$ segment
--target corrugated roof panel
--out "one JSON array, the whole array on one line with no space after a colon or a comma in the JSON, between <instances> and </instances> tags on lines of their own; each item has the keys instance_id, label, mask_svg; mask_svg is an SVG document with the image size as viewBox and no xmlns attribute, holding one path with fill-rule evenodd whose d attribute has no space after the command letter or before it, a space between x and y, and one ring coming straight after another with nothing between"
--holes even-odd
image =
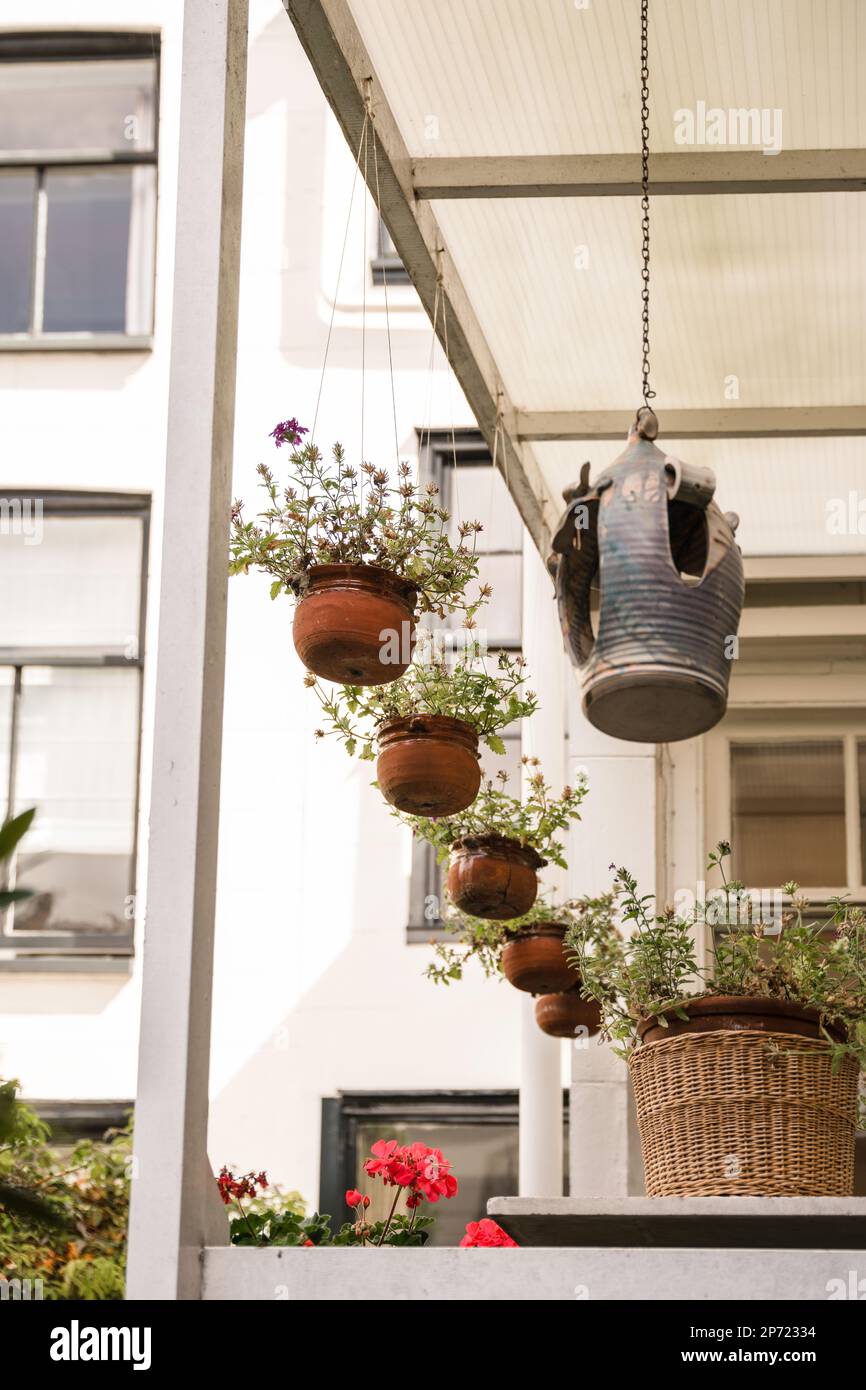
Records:
<instances>
[{"instance_id":1,"label":"corrugated roof panel","mask_svg":"<svg viewBox=\"0 0 866 1390\"><path fill-rule=\"evenodd\" d=\"M652 371L659 407L860 405L864 397L866 297L866 193L735 195L657 199L652 208ZM640 373L640 214L637 199L526 199L435 202L435 213L513 403L519 409L541 411L632 408L637 402Z\"/></svg>"},{"instance_id":2,"label":"corrugated roof panel","mask_svg":"<svg viewBox=\"0 0 866 1390\"><path fill-rule=\"evenodd\" d=\"M351 9L412 155L619 153L639 148L639 0L590 0L585 9L572 0L365 0L351 0ZM780 110L784 148L857 148L866 144L866 3L854 0L653 0L650 18L651 108L652 146L657 151L676 149L676 112L699 108Z\"/></svg>"}]
</instances>

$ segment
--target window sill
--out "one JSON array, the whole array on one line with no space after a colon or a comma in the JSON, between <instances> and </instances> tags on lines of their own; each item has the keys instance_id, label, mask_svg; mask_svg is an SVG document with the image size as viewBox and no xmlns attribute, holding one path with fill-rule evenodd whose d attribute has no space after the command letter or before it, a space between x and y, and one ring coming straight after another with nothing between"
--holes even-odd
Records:
<instances>
[{"instance_id":1,"label":"window sill","mask_svg":"<svg viewBox=\"0 0 866 1390\"><path fill-rule=\"evenodd\" d=\"M106 333L82 334L67 334L59 333L36 336L9 334L0 334L0 352L103 352L108 351L151 352L154 340L152 335L133 335Z\"/></svg>"},{"instance_id":2,"label":"window sill","mask_svg":"<svg viewBox=\"0 0 866 1390\"><path fill-rule=\"evenodd\" d=\"M132 975L133 956L21 956L0 958L0 976L7 974L45 974Z\"/></svg>"}]
</instances>

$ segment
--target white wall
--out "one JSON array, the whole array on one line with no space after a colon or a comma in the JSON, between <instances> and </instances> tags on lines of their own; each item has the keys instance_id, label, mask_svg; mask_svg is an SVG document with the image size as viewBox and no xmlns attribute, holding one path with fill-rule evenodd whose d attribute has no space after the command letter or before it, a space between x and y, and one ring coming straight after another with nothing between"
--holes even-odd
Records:
<instances>
[{"instance_id":1,"label":"white wall","mask_svg":"<svg viewBox=\"0 0 866 1390\"><path fill-rule=\"evenodd\" d=\"M321 1097L339 1089L515 1087L518 1079L519 1000L509 988L471 976L457 988L435 987L422 977L430 948L405 945L410 845L370 784L371 765L351 762L337 745L313 741L317 708L292 647L290 601L269 602L266 579L251 575L230 583L212 1070L211 1161L261 1168L316 1200ZM293 415L311 425L352 182L352 161L279 0L252 0L234 491L252 505L258 461L282 462L267 434L277 420ZM173 250L174 196L182 10L169 0L112 3L84 0L75 8L78 26L155 25L162 30L162 61L156 335L152 353L1 354L6 485L150 490L154 500L146 655L155 651ZM129 1098L134 1089L140 950L131 977L0 975L0 1076L19 1076L30 1098ZM400 454L415 454L415 427L473 423L459 389L441 368L429 373L431 329L411 287L389 291ZM369 203L366 258L359 185L337 305L317 436L323 447L338 438L355 454L359 448L362 269L374 251L375 220ZM394 449L382 289L367 285L365 457L391 463ZM144 877L154 661L147 666L140 883ZM70 27L64 4L42 4L40 24ZM4 11L4 22L33 26L31 7L17 0ZM47 418L63 422L61 431L45 434Z\"/></svg>"}]
</instances>

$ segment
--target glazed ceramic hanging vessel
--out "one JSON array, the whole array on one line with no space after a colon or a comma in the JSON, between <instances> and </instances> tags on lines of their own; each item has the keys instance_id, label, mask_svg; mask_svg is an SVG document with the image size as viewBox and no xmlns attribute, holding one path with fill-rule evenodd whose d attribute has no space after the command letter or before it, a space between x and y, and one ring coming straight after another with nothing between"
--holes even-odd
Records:
<instances>
[{"instance_id":1,"label":"glazed ceramic hanging vessel","mask_svg":"<svg viewBox=\"0 0 866 1390\"><path fill-rule=\"evenodd\" d=\"M590 722L609 736L644 742L671 742L699 735L717 723L725 712L731 665L737 654L737 633L744 595L743 562L735 540L737 515L722 512L714 502L715 478L710 469L688 466L666 455L655 443L659 423L649 403L655 396L650 384L650 265L648 0L641 0L640 16L642 247L642 406L637 413L624 452L590 485L588 463L582 471L580 482L564 494L568 506L554 538L548 567L553 575L565 643L583 674L583 709ZM595 596L598 602L596 634L591 620Z\"/></svg>"},{"instance_id":2,"label":"glazed ceramic hanging vessel","mask_svg":"<svg viewBox=\"0 0 866 1390\"><path fill-rule=\"evenodd\" d=\"M655 432L655 416L648 410L640 412L624 452L590 485L586 466L580 484L566 492L567 509L555 534L550 562L565 643L582 674L583 709L590 722L606 734L635 741L668 742L692 737L709 729L724 715L744 591L742 558L735 540L736 514L722 513L714 501L715 478L709 469L692 467L666 455L646 433ZM593 598L597 596L597 635L593 630Z\"/></svg>"}]
</instances>

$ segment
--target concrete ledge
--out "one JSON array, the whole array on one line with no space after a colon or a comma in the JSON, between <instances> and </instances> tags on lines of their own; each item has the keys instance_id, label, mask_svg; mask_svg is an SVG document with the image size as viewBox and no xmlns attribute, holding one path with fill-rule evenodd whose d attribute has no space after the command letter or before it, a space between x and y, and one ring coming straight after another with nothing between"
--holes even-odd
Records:
<instances>
[{"instance_id":1,"label":"concrete ledge","mask_svg":"<svg viewBox=\"0 0 866 1390\"><path fill-rule=\"evenodd\" d=\"M731 1250L586 1248L582 1249L321 1249L275 1248L255 1249L227 1247L204 1250L203 1295L204 1300L359 1301L601 1301L612 1300L661 1301L748 1300L819 1301L857 1297L859 1279L866 1294L866 1250Z\"/></svg>"},{"instance_id":2,"label":"concrete ledge","mask_svg":"<svg viewBox=\"0 0 866 1390\"><path fill-rule=\"evenodd\" d=\"M528 1198L507 1197L488 1200L487 1211L522 1247L626 1247L777 1250L866 1250L866 1198L747 1197L683 1198Z\"/></svg>"}]
</instances>

